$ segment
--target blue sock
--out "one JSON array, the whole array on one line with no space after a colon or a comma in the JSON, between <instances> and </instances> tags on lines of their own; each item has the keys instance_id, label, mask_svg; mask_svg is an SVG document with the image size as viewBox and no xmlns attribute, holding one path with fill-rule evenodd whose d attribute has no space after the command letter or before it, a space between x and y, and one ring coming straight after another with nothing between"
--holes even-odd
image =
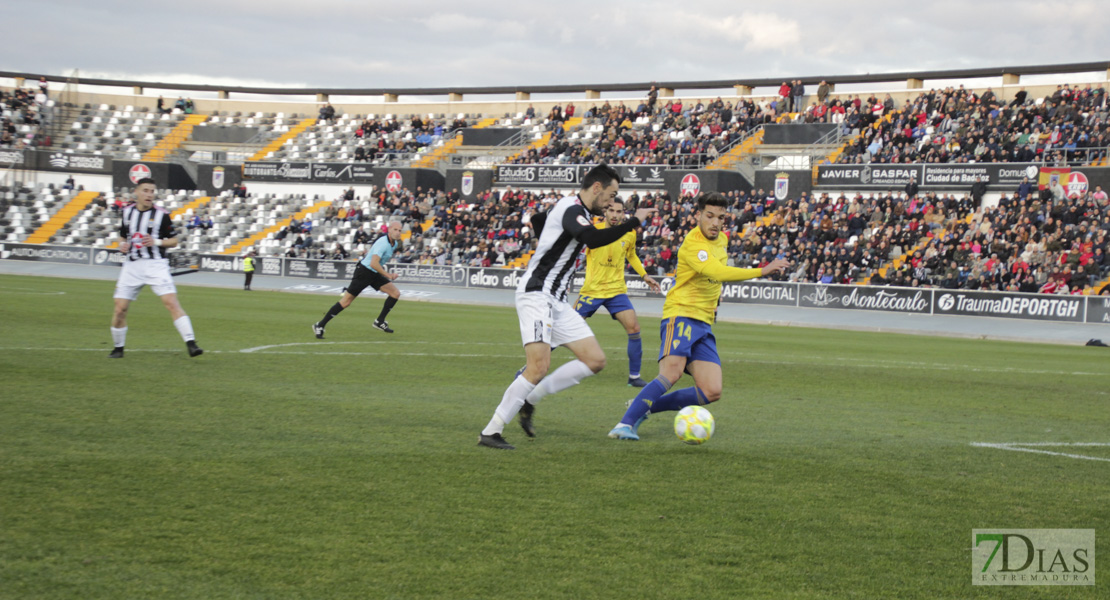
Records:
<instances>
[{"instance_id":1,"label":"blue sock","mask_svg":"<svg viewBox=\"0 0 1110 600\"><path fill-rule=\"evenodd\" d=\"M632 426L643 415L649 412L655 402L667 392L671 385L667 379L660 375L641 390L622 418L620 423Z\"/></svg>"},{"instance_id":2,"label":"blue sock","mask_svg":"<svg viewBox=\"0 0 1110 600\"><path fill-rule=\"evenodd\" d=\"M628 341L627 352L629 360L629 374L630 378L639 376L642 362L642 351L641 334L638 332L633 334L628 334Z\"/></svg>"},{"instance_id":3,"label":"blue sock","mask_svg":"<svg viewBox=\"0 0 1110 600\"><path fill-rule=\"evenodd\" d=\"M687 406L696 405L704 405L709 403L706 398L699 388L695 387L689 387L673 392L661 397L651 405L650 412L653 413L669 411L677 411Z\"/></svg>"}]
</instances>

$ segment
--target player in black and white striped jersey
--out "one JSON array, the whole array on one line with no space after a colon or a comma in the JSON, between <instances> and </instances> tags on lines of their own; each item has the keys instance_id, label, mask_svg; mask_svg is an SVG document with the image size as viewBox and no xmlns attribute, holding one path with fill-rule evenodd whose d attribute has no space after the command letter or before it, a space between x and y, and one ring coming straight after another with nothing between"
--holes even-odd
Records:
<instances>
[{"instance_id":1,"label":"player in black and white striped jersey","mask_svg":"<svg viewBox=\"0 0 1110 600\"><path fill-rule=\"evenodd\" d=\"M180 306L170 271L167 249L178 246L178 239L169 214L162 209L154 206L156 185L153 179L145 178L138 181L134 189L135 202L122 209L120 227L118 233L121 239L118 250L127 255L127 260L123 263L114 294L114 311L110 330L114 347L108 358L122 358L127 334L127 313L130 303L135 300L143 287L149 285L170 312L174 325L184 340L190 357L200 356L204 351L197 346L190 318Z\"/></svg>"},{"instance_id":2,"label":"player in black and white striped jersey","mask_svg":"<svg viewBox=\"0 0 1110 600\"><path fill-rule=\"evenodd\" d=\"M616 197L620 182L618 172L603 163L591 169L583 179L578 194L560 199L544 218L533 217L532 222L538 238L537 248L517 289L516 306L527 363L506 391L490 422L480 435L479 444L497 449L514 449L502 436L504 426L519 413L521 426L529 437L535 437L532 419L535 404L544 397L575 385L585 378L602 370L605 364L605 355L585 320L566 300L577 260L584 247L599 248L615 242L642 224L655 209L639 209L634 217L617 226L600 229L594 227L591 216L602 216ZM548 374L552 348L563 345L577 357Z\"/></svg>"}]
</instances>

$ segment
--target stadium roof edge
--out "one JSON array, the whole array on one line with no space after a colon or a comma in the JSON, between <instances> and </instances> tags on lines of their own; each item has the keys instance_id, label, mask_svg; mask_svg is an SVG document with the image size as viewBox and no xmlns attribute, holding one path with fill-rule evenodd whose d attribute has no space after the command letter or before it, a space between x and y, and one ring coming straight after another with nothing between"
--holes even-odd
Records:
<instances>
[{"instance_id":1,"label":"stadium roof edge","mask_svg":"<svg viewBox=\"0 0 1110 600\"><path fill-rule=\"evenodd\" d=\"M982 78L1008 74L1019 75L1065 74L1110 70L1110 61L1080 63L945 70L913 71L874 74L830 75L801 77L795 76L695 81L661 81L607 84L524 85L514 86L409 88L291 88L214 85L88 78L77 77L76 84L113 87L136 87L185 91L226 92L248 94L306 96L319 94L343 96L373 96L377 95L438 96L453 94L488 95L522 93L541 93L644 91L653 86L677 90L706 89L721 89L736 86L760 87L777 86L785 79L800 79L806 84L816 84L823 80L839 84L864 83L876 83L914 79L924 80ZM44 79L54 82L73 82L73 77L44 74L4 71L0 71L0 78Z\"/></svg>"}]
</instances>

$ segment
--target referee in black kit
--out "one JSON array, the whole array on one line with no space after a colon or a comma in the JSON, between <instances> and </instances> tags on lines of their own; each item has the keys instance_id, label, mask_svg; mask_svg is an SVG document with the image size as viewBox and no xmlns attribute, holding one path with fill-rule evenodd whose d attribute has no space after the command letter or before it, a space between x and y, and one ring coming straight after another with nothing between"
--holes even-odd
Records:
<instances>
[{"instance_id":1,"label":"referee in black kit","mask_svg":"<svg viewBox=\"0 0 1110 600\"><path fill-rule=\"evenodd\" d=\"M138 181L134 189L135 202L124 207L118 234L122 239L118 247L119 251L127 255L127 260L123 263L114 294L114 311L110 330L114 347L108 358L123 358L127 331L127 313L130 303L135 300L144 286L149 285L154 293L159 296L173 319L173 323L185 342L190 357L200 356L204 351L197 346L190 319L179 303L171 274L166 250L179 245L169 213L153 204L157 188L153 179L145 178Z\"/></svg>"}]
</instances>

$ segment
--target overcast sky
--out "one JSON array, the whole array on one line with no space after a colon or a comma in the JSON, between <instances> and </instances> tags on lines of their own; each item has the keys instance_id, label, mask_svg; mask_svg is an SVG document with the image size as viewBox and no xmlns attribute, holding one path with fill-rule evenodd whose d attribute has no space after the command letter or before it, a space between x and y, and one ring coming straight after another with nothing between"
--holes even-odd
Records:
<instances>
[{"instance_id":1,"label":"overcast sky","mask_svg":"<svg viewBox=\"0 0 1110 600\"><path fill-rule=\"evenodd\" d=\"M859 0L807 2L765 2L676 0L625 2L562 0L554 2L460 1L363 2L339 0L183 0L179 2L103 0L37 0L19 3L19 19L5 27L6 51L0 61L2 70L66 75L79 68L81 76L176 82L305 87L422 87L608 83L806 76L1064 63L1110 60L1110 10L1104 1L1081 0L1069 2L994 0L915 2Z\"/></svg>"}]
</instances>

